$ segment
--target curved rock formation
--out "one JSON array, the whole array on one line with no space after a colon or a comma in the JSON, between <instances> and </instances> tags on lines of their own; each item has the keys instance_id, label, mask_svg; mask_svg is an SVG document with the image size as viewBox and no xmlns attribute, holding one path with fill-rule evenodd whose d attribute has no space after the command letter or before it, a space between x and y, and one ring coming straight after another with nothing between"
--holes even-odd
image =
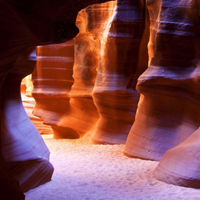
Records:
<instances>
[{"instance_id":1,"label":"curved rock formation","mask_svg":"<svg viewBox=\"0 0 200 200\"><path fill-rule=\"evenodd\" d=\"M81 136L93 130L99 117L98 112L93 100L92 96L92 92L96 78L99 63L100 43L104 35L109 19L112 15L114 10L115 2L108 2L108 3L92 5L83 10L79 12L77 19L77 25L80 31L75 40L75 60L73 68L73 73L74 83L71 89L70 96L70 111L63 116L58 126L67 127L73 129Z\"/></svg>"},{"instance_id":2,"label":"curved rock formation","mask_svg":"<svg viewBox=\"0 0 200 200\"><path fill-rule=\"evenodd\" d=\"M21 187L23 191L26 191L50 180L53 172L53 166L48 162L49 156L49 151L44 142L41 136L31 121L26 113L22 104L20 90L21 79L32 72L35 66L36 58L35 52L36 48L34 47L30 47L18 58L14 65L14 66L5 79L2 87L1 94L1 148L2 154L12 175L18 180Z\"/></svg>"},{"instance_id":3,"label":"curved rock formation","mask_svg":"<svg viewBox=\"0 0 200 200\"><path fill-rule=\"evenodd\" d=\"M92 92L96 78L97 71L98 67L100 46L100 41L103 37L108 23L108 20L114 11L115 1L102 4L91 5L79 12L76 22L80 32L74 40L75 42L75 47L73 42L68 42L57 45L51 45L38 47L37 59L37 68L33 74L34 86L33 96L36 100L36 106L34 110L34 114L44 119L44 123L50 125L53 129L55 138L77 138L82 136L93 129L99 117L98 113L93 101Z\"/></svg>"},{"instance_id":4,"label":"curved rock formation","mask_svg":"<svg viewBox=\"0 0 200 200\"><path fill-rule=\"evenodd\" d=\"M162 158L154 172L154 176L159 180L172 184L181 186L197 188L200 188L200 152L199 154L200 146L200 131L199 129L196 131L182 143L174 148L167 151L166 152Z\"/></svg>"},{"instance_id":5,"label":"curved rock formation","mask_svg":"<svg viewBox=\"0 0 200 200\"><path fill-rule=\"evenodd\" d=\"M140 1L124 0L118 0L115 14L112 19L111 25L107 32L107 34L101 42L101 52L100 63L93 93L94 102L98 109L100 116L100 118L97 123L92 139L94 143L99 143L116 144L125 143L127 136L134 121L139 97L139 93L134 89L139 76L147 67L148 60L147 55L148 28L145 31L145 7L144 2Z\"/></svg>"},{"instance_id":6,"label":"curved rock formation","mask_svg":"<svg viewBox=\"0 0 200 200\"><path fill-rule=\"evenodd\" d=\"M52 130L50 126L44 124L42 119L34 115L33 114L33 110L35 106L35 100L32 96L33 84L32 78L32 74L29 74L29 75L22 79L21 84L21 97L23 106L29 118L34 125L37 129L41 135L50 134L52 134Z\"/></svg>"},{"instance_id":7,"label":"curved rock formation","mask_svg":"<svg viewBox=\"0 0 200 200\"><path fill-rule=\"evenodd\" d=\"M36 101L36 105L34 109L34 115L35 115L43 119L45 124L49 125L53 128L55 136L61 132L62 132L62 127L57 128L57 124L62 116L69 111L70 104L69 102L70 98L69 94L72 85L74 81L72 77L73 72L74 54L74 41L72 40L65 43L55 45L51 45L41 46L37 48L37 63L36 68L33 74L34 88L32 94ZM74 132L70 133L68 132L69 136L74 137Z\"/></svg>"},{"instance_id":8,"label":"curved rock formation","mask_svg":"<svg viewBox=\"0 0 200 200\"><path fill-rule=\"evenodd\" d=\"M198 71L199 55L199 12L198 1L170 1L166 0L154 1L147 0L147 5L150 17L150 38L149 45L150 65L146 71L139 77L138 82L137 89L141 94L135 122L128 137L125 149L125 154L134 157L139 157L145 159L160 160L166 151L178 145L191 135L200 125L199 121L200 115L199 110L199 82L198 84L199 75Z\"/></svg>"},{"instance_id":9,"label":"curved rock formation","mask_svg":"<svg viewBox=\"0 0 200 200\"><path fill-rule=\"evenodd\" d=\"M91 4L105 2L105 0L75 1L57 0L59 1L49 0L40 1L12 0L0 0L0 86L1 123L1 138L5 139L1 141L0 164L0 186L4 189L0 191L0 196L6 200L13 199L19 200L24 199L24 197L18 184L13 177L14 176L19 179L21 186L24 191L42 183L46 179L39 174L51 176L52 169L48 162L42 162L36 158L33 149L29 151L25 151L27 147L26 142L22 143L23 146L18 146L20 140L23 139L23 134L25 130L30 131L30 135L35 132L33 127L31 130L31 125L22 108L19 91L20 85L21 74L24 74L23 70L27 70L21 61L23 56L28 57L28 51L30 54L30 48L38 45L56 43L66 41L74 37L79 32L75 25L75 21L78 11ZM46 146L45 148L41 141L37 143L43 145L37 148L44 150L40 154L47 156ZM34 161L28 166L26 165L26 161L19 161L21 158ZM32 172L31 176L36 180L27 179L30 167ZM2 148L5 148L9 146L11 154L7 154ZM32 141L29 137L30 146L34 146L34 140ZM35 172L32 168L36 169L34 164L41 169ZM19 155L24 149L25 155ZM8 140L11 140L13 144L11 147ZM20 166L20 171L22 174L17 173ZM24 120L27 126L24 127ZM24 52L25 54L20 58L19 58ZM18 76L16 80L15 73ZM26 181L26 185L22 184ZM51 170L48 171L48 166ZM31 151L33 155L29 154ZM12 140L17 138L17 140Z\"/></svg>"}]
</instances>

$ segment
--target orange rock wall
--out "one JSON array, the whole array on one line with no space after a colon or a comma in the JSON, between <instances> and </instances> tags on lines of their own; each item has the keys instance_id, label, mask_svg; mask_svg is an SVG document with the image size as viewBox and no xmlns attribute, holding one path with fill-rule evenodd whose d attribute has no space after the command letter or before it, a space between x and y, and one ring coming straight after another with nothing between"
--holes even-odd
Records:
<instances>
[{"instance_id":1,"label":"orange rock wall","mask_svg":"<svg viewBox=\"0 0 200 200\"><path fill-rule=\"evenodd\" d=\"M73 69L73 76L71 71L67 71L63 79L67 82L70 77L75 83L61 86L61 81L56 82L60 73L62 78L64 74L60 70L59 66L62 62L62 59L54 57L53 49L60 48L55 45L52 46L38 47L38 55L37 68L33 78L35 87L34 88L33 95L36 100L35 115L42 117L45 123L52 126L54 132L54 136L58 138L77 138L89 132L92 136L93 143L109 143L113 144L120 143L125 143L129 131L134 121L139 95L135 88L138 76L147 68L148 59L147 50L147 44L149 35L148 28L148 23L145 23L146 13L144 3L138 2L134 2L128 0L124 1L119 0L107 3L90 6L78 13L76 24L79 29L79 33L74 40L75 41L74 52L74 65L70 64L70 68ZM61 103L60 94L56 94L62 87L67 89ZM67 56L72 54L67 49L63 48L61 54ZM53 53L46 56L42 49ZM46 80L48 75L55 81L50 82ZM58 60L53 65L52 59ZM63 63L63 66L69 67L67 63ZM50 67L53 72L48 71ZM51 91L49 96L47 91Z\"/></svg>"},{"instance_id":2,"label":"orange rock wall","mask_svg":"<svg viewBox=\"0 0 200 200\"><path fill-rule=\"evenodd\" d=\"M135 119L135 115L139 98L139 93L134 89L139 76L147 67L148 59L146 46L148 41L148 28L145 30L145 5L139 1L123 0L118 0L117 3L115 13L111 21L111 23L106 35L101 42L101 52L100 63L93 92L94 102L98 109L100 116L100 118L97 123L94 134L92 136L93 143L105 143L116 144L125 143L128 134ZM143 57L142 63L140 59L141 48Z\"/></svg>"},{"instance_id":3,"label":"orange rock wall","mask_svg":"<svg viewBox=\"0 0 200 200\"><path fill-rule=\"evenodd\" d=\"M79 33L74 40L74 46L70 43L65 43L66 49L62 51L67 58L74 50L74 61L70 63L70 73L62 73L59 66L63 61L58 59L57 49L53 54L47 54L41 49L51 52L57 46L39 47L38 52L38 64L36 76L34 77L35 83L34 95L37 103L35 110L35 114L43 118L44 122L52 126L55 138L77 138L89 133L94 143L107 144L120 144L126 142L124 154L131 157L161 161L153 174L156 178L165 182L188 187L200 188L199 163L199 128L200 124L198 79L199 55L199 1L163 0L154 1L150 0L143 1L117 0L116 5L112 2L105 4L91 6L79 12L76 23L79 29ZM55 57L55 66L49 61ZM69 69L65 62L63 70ZM73 51L66 50L70 46ZM45 70L45 74L40 73Z\"/></svg>"},{"instance_id":4,"label":"orange rock wall","mask_svg":"<svg viewBox=\"0 0 200 200\"><path fill-rule=\"evenodd\" d=\"M141 96L137 113L136 120L130 132L125 151L130 156L146 158L147 159L160 160L166 150L170 149L181 143L199 127L199 121L198 102L197 97L199 93L197 89L199 84L196 82L199 56L198 39L197 35L198 26L193 19L197 19L197 10L192 7L187 1L183 2L179 1L171 2L165 0L156 2L147 1L147 6L150 17L150 38L148 47L150 56L150 65L146 71L138 78L137 90L140 92Z\"/></svg>"},{"instance_id":5,"label":"orange rock wall","mask_svg":"<svg viewBox=\"0 0 200 200\"><path fill-rule=\"evenodd\" d=\"M74 81L72 77L73 72L74 54L74 40L67 42L62 44L54 45L41 46L37 48L37 62L35 71L34 71L32 79L33 79L34 87L32 94L36 101L36 105L34 110L34 114L42 118L45 124L51 125L54 131L57 132L56 126L62 116L69 111L70 103L70 99L69 94Z\"/></svg>"},{"instance_id":6,"label":"orange rock wall","mask_svg":"<svg viewBox=\"0 0 200 200\"><path fill-rule=\"evenodd\" d=\"M49 152L41 136L29 119L23 107L20 94L20 85L21 81L24 77L32 72L35 66L36 56L34 50L36 46L59 43L68 41L75 37L78 33L78 29L75 24L77 15L80 10L92 4L107 2L106 0L86 0L82 1L76 0L71 1L65 0L60 0L56 1L52 0L35 1L17 0L0 0L0 101L1 113L0 118L1 122L0 157L0 195L1 199L11 199L24 200L23 191L26 191L51 180L53 171L53 167L48 160ZM61 97L66 96L66 89L60 91L58 86L67 85L64 77L59 76L59 81L55 82L55 87ZM42 83L45 87L49 84L51 85L53 78L47 76ZM55 98L55 94L47 87L48 92L47 96L51 95ZM39 95L44 88L42 85L37 92ZM38 104L44 101L44 108L46 102L43 97ZM55 118L51 116L51 122ZM64 100L64 105L68 101ZM55 100L52 105L56 104ZM70 75L70 80L73 78ZM67 74L63 73L63 76Z\"/></svg>"},{"instance_id":7,"label":"orange rock wall","mask_svg":"<svg viewBox=\"0 0 200 200\"><path fill-rule=\"evenodd\" d=\"M44 123L50 125L53 129L55 138L78 138L93 130L99 117L98 112L93 100L92 93L96 78L99 65L100 42L104 36L104 32L108 29L109 18L113 15L116 2L112 1L108 3L92 5L81 11L79 13L77 17L76 24L80 32L73 41L62 44L37 47L37 64L36 69L33 75L34 86L33 95L36 101L36 106L34 110L34 114L44 119Z\"/></svg>"},{"instance_id":8,"label":"orange rock wall","mask_svg":"<svg viewBox=\"0 0 200 200\"><path fill-rule=\"evenodd\" d=\"M172 1L166 0L154 1L148 0L146 1L150 19L150 38L148 47L149 51L149 67L138 79L137 89L141 95L135 121L129 134L124 153L132 157L138 157L144 159L161 160L154 174L157 179L173 184L182 186L200 188L200 178L199 173L200 169L199 160L200 162L199 151L200 145L199 134L200 119L199 88L199 70L200 48L199 32L200 28L199 7L199 1L184 1L178 0Z\"/></svg>"}]
</instances>

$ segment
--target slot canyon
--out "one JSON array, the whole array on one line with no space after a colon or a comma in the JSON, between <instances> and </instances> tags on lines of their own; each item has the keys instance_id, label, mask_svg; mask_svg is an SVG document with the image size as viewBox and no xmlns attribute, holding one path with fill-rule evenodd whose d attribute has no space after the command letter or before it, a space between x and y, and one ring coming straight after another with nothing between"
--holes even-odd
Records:
<instances>
[{"instance_id":1,"label":"slot canyon","mask_svg":"<svg viewBox=\"0 0 200 200\"><path fill-rule=\"evenodd\" d=\"M45 0L41 1L35 0L0 0L0 90L1 120L0 183L0 200L38 200L42 199L55 200L115 200L196 199L200 199L200 158L199 154L200 146L200 101L198 64L200 59L200 0L194 0L72 0Z\"/></svg>"}]
</instances>

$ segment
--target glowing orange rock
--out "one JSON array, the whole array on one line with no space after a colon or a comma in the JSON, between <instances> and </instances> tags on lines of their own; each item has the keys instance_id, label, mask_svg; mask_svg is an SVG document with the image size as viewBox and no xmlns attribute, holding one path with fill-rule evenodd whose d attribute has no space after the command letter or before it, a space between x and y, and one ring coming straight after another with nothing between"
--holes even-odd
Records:
<instances>
[{"instance_id":1,"label":"glowing orange rock","mask_svg":"<svg viewBox=\"0 0 200 200\"><path fill-rule=\"evenodd\" d=\"M88 7L79 12L76 24L80 31L76 38L73 40L76 42L67 42L62 44L45 46L38 47L37 62L37 68L33 74L34 86L33 96L36 100L36 106L34 110L34 114L44 119L44 123L50 125L53 129L55 138L77 138L93 130L98 119L99 115L93 101L92 94L98 68L100 47L100 41L103 37L110 18L114 11L115 1L102 4L96 4Z\"/></svg>"},{"instance_id":2,"label":"glowing orange rock","mask_svg":"<svg viewBox=\"0 0 200 200\"><path fill-rule=\"evenodd\" d=\"M73 69L73 73L74 83L71 89L70 96L70 109L61 119L58 125L64 127L72 129L76 131L80 137L93 130L99 117L97 109L93 102L92 93L97 73L99 61L100 46L100 42L104 35L110 16L112 16L114 10L115 2L108 2L108 3L92 5L81 11L79 13L77 17L77 25L80 31L75 40L75 60ZM67 135L67 132L64 134Z\"/></svg>"},{"instance_id":3,"label":"glowing orange rock","mask_svg":"<svg viewBox=\"0 0 200 200\"><path fill-rule=\"evenodd\" d=\"M151 25L149 48L151 62L147 70L139 77L138 82L137 89L141 94L136 120L129 134L125 150L125 154L135 157L140 157L146 159L160 160L166 150L170 149L178 145L194 132L199 126L198 118L199 118L198 100L196 99L199 94L198 89L198 84L196 80L198 76L197 72L199 59L199 48L197 48L199 42L198 37L195 36L199 27L194 21L197 17L196 9L192 8L190 3L179 1L169 2L164 0L162 1L147 1Z\"/></svg>"},{"instance_id":4,"label":"glowing orange rock","mask_svg":"<svg viewBox=\"0 0 200 200\"><path fill-rule=\"evenodd\" d=\"M8 0L0 0L0 67L0 103L2 112L1 113L1 138L4 137L4 141L0 143L1 148L0 157L0 186L1 184L0 196L5 199L13 199L20 200L25 198L20 188L18 183L13 177L18 178L23 190L27 190L45 182L47 180L42 176L49 173L48 181L51 178L52 167L47 160L37 160L37 162L30 162L26 163L27 160L33 159L27 151L24 157L26 161L18 162L18 158L23 157L20 152L26 149L28 145L24 142L18 149L15 145L20 141L14 139L18 137L19 140L23 139L24 131L31 127L30 122L24 112L20 97L20 82L24 75L27 75L27 70L34 69L23 65L28 64L22 60L24 56L29 59L30 48L40 45L64 42L73 38L78 32L75 22L78 11L91 4L105 2L105 0L75 1L57 0L59 1L46 0L42 1ZM7 160L3 157L11 157L7 152L3 150L7 145L12 147L8 149L18 157L12 156L12 160ZM37 149L34 144L37 140L30 138L28 140L30 143L29 147L33 147ZM45 144L42 149L41 154L46 152ZM21 174L16 171L12 171L13 166L21 172ZM38 171L30 170L30 169L35 167L40 169ZM35 131L34 128L30 130L31 134ZM38 145L42 144L39 138ZM30 183L24 185L23 182ZM20 121L24 118L24 122ZM48 166L51 171L48 171ZM13 118L14 116L17 122Z\"/></svg>"},{"instance_id":5,"label":"glowing orange rock","mask_svg":"<svg viewBox=\"0 0 200 200\"><path fill-rule=\"evenodd\" d=\"M51 125L55 133L57 130L57 124L60 119L65 113L69 111L70 104L69 101L70 100L69 93L71 89L73 82L72 73L73 75L74 51L74 40L68 42L60 44L54 45L41 46L37 48L37 65L35 70L33 74L34 88L32 94L36 101L36 105L34 111L34 115L41 117L43 119L45 124ZM58 131L63 131L60 127ZM72 137L74 137L72 132ZM69 130L68 133L70 135Z\"/></svg>"},{"instance_id":6,"label":"glowing orange rock","mask_svg":"<svg viewBox=\"0 0 200 200\"><path fill-rule=\"evenodd\" d=\"M140 1L124 0L118 0L116 10L112 20L111 26L108 30L106 35L101 42L101 52L100 63L93 93L94 102L98 109L100 116L100 118L97 123L94 134L92 137L93 143L107 143L111 144L120 143L125 143L127 136L134 121L139 97L139 93L135 89L138 76L147 68L147 49L146 47L148 39L148 29L145 31L145 7ZM142 48L142 63L140 57L140 51Z\"/></svg>"},{"instance_id":7,"label":"glowing orange rock","mask_svg":"<svg viewBox=\"0 0 200 200\"><path fill-rule=\"evenodd\" d=\"M32 74L30 74L27 76L23 79L22 78L21 89L22 89L26 90L21 92L24 92L26 96L31 97L32 95L33 86L32 79Z\"/></svg>"}]
</instances>

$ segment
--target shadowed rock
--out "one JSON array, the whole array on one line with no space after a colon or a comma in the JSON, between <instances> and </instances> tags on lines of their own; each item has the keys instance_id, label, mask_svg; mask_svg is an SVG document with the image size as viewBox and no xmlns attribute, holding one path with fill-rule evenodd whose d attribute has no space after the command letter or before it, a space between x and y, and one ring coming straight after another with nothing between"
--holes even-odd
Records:
<instances>
[{"instance_id":1,"label":"shadowed rock","mask_svg":"<svg viewBox=\"0 0 200 200\"><path fill-rule=\"evenodd\" d=\"M100 42L103 38L109 24L109 20L113 13L116 2L112 1L101 4L97 4L89 6L79 12L76 21L76 25L79 29L79 34L72 40L63 44L40 46L37 50L37 67L33 74L34 86L33 95L36 101L36 106L34 110L34 114L40 117L44 120L44 123L50 125L53 129L55 138L73 138L71 139L82 137L87 133L93 130L99 117L98 112L92 97L92 92L95 82L99 64Z\"/></svg>"},{"instance_id":2,"label":"shadowed rock","mask_svg":"<svg viewBox=\"0 0 200 200\"><path fill-rule=\"evenodd\" d=\"M148 58L146 45L149 37L148 30L148 25L146 30L145 27L145 6L144 2L137 0L138 1L126 0L118 0L115 13L112 19L110 27L107 32L107 36L101 41L101 52L100 63L93 93L94 102L99 112L100 117L95 128L94 134L92 137L93 143L116 144L125 143L131 127L135 119L135 115L139 98L139 93L134 89L139 76L147 67Z\"/></svg>"},{"instance_id":3,"label":"shadowed rock","mask_svg":"<svg viewBox=\"0 0 200 200\"><path fill-rule=\"evenodd\" d=\"M196 1L190 2L178 0L174 2L164 0L160 1L147 1L147 5L150 17L150 38L148 48L150 57L149 62L150 64L148 68L138 79L137 89L141 94L135 122L129 134L125 149L125 153L134 157L140 157L145 159L160 160L164 154L166 150L173 148L182 142L196 130L199 126L199 117L200 117L198 100L199 92L199 85L197 81L199 74L197 73L198 69L199 55L199 21L198 10L195 4Z\"/></svg>"},{"instance_id":4,"label":"shadowed rock","mask_svg":"<svg viewBox=\"0 0 200 200\"><path fill-rule=\"evenodd\" d=\"M25 57L29 58L30 48L34 47L38 45L63 42L72 38L79 32L75 25L75 21L78 11L91 4L105 2L104 0L76 1L67 1L63 0L53 1L46 0L42 1L32 0L34 1L16 0L0 0L0 82L0 89L1 97L0 101L1 109L1 149L3 156L0 157L0 182L1 184L5 183L4 191L1 191L1 195L5 200L10 199L24 199L24 198L16 182L9 173L11 173L7 168L5 162L7 156L12 157L13 161L19 160L14 156L25 149L25 156L16 155L27 161L28 160L37 159L38 154L34 152L35 148L27 152L25 146L31 146L38 141L31 137L32 133L36 132L27 117L27 116L22 108L19 89L21 80L28 72L31 73L33 69L33 64L32 63L21 62L21 58L25 55ZM43 139L39 139L38 145L42 150L41 154L44 154L45 159L47 159L48 150L42 140ZM18 146L18 142L23 141L23 134L27 133L26 137L31 136L27 140ZM46 172L50 171L49 181L53 169L51 165L49 165L45 170ZM7 146L11 146L9 148L12 153L8 154L2 149ZM31 181L33 185L40 175L36 177L36 179ZM30 185L26 189L26 190L36 186ZM17 150L15 152L12 148L13 145ZM30 175L22 174L23 178ZM16 140L13 138L15 135L18 139ZM24 52L25 54L20 58L19 58ZM37 165L37 161L32 163ZM30 145L26 145L28 141ZM31 151L33 151L33 155L31 155ZM5 192L9 190L9 194ZM10 185L5 179L9 181ZM10 136L10 138L5 138Z\"/></svg>"}]
</instances>

